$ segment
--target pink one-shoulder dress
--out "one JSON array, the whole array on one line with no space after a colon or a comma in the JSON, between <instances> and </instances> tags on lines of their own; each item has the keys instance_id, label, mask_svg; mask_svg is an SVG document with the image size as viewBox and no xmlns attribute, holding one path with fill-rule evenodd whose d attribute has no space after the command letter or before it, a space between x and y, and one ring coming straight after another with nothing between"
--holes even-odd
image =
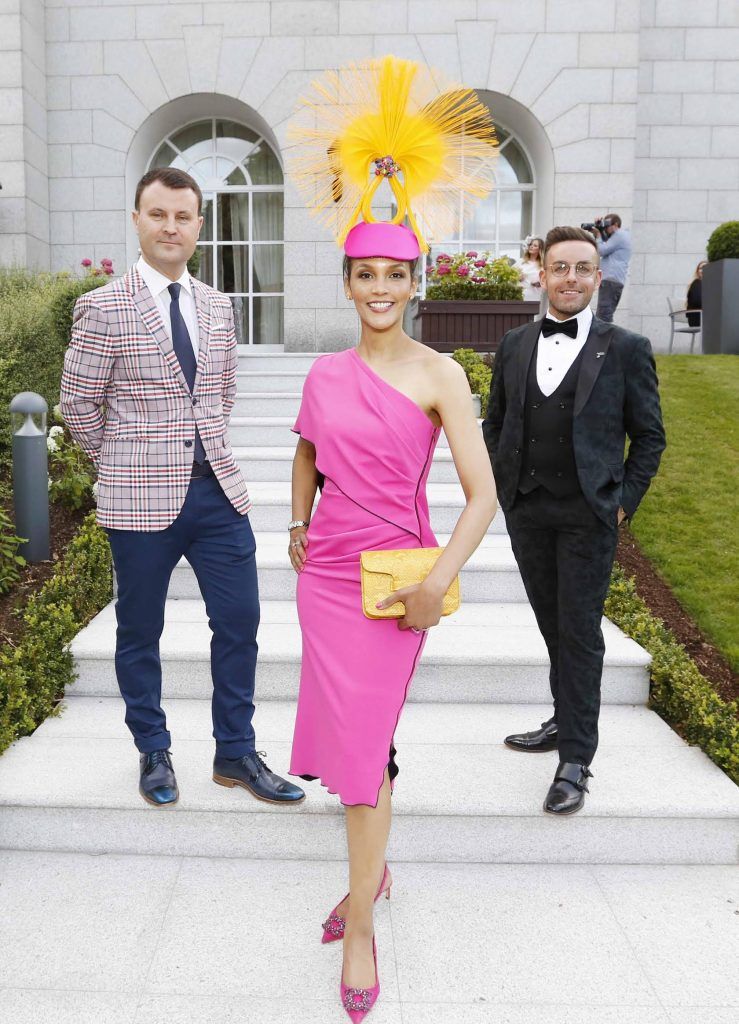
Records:
<instances>
[{"instance_id":1,"label":"pink one-shoulder dress","mask_svg":"<svg viewBox=\"0 0 739 1024\"><path fill-rule=\"evenodd\" d=\"M397 774L393 737L426 637L398 629L396 620L371 620L362 614L360 552L368 550L403 549L435 546L425 489L439 430L412 400L379 377L353 348L317 358L306 379L299 414L293 429L316 447L316 467L324 479L323 490L308 530L309 543L306 563L297 580L297 599L302 638L302 665L290 773L308 779L318 779L346 805L376 806L386 767L392 780Z\"/></svg>"}]
</instances>

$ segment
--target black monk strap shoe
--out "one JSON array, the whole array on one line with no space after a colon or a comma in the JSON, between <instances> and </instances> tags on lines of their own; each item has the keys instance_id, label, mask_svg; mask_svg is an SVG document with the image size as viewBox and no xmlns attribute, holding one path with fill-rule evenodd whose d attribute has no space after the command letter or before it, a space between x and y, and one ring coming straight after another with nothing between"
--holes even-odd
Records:
<instances>
[{"instance_id":1,"label":"black monk strap shoe","mask_svg":"<svg viewBox=\"0 0 739 1024\"><path fill-rule=\"evenodd\" d=\"M586 780L593 777L591 773L587 767L578 763L560 762L552 784L549 790L543 806L545 811L549 813L563 815L575 813L581 809L584 804L585 793L589 791Z\"/></svg>"},{"instance_id":2,"label":"black monk strap shoe","mask_svg":"<svg viewBox=\"0 0 739 1024\"><path fill-rule=\"evenodd\" d=\"M140 755L140 776L139 791L142 797L150 804L157 806L174 805L180 796L169 750L163 749Z\"/></svg>"},{"instance_id":3,"label":"black monk strap shoe","mask_svg":"<svg viewBox=\"0 0 739 1024\"><path fill-rule=\"evenodd\" d=\"M556 750L558 739L558 728L555 720L551 719L542 724L540 729L530 732L510 735L505 738L505 745L512 749L527 752L542 752Z\"/></svg>"},{"instance_id":4,"label":"black monk strap shoe","mask_svg":"<svg viewBox=\"0 0 739 1024\"><path fill-rule=\"evenodd\" d=\"M298 803L304 799L305 793L301 788L281 778L270 770L259 755L266 756L263 752L254 752L236 759L232 759L216 756L213 763L213 781L229 788L240 786L248 790L258 799L272 803Z\"/></svg>"}]
</instances>

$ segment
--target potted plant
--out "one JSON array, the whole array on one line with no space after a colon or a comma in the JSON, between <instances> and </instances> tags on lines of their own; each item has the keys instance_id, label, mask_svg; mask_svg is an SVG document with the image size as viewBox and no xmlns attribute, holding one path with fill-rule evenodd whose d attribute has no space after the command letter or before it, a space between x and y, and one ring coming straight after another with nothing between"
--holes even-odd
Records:
<instances>
[{"instance_id":1,"label":"potted plant","mask_svg":"<svg viewBox=\"0 0 739 1024\"><path fill-rule=\"evenodd\" d=\"M707 245L708 262L703 271L702 302L702 332L703 352L707 354L739 354L739 221L729 221L717 227L711 235Z\"/></svg>"},{"instance_id":2,"label":"potted plant","mask_svg":"<svg viewBox=\"0 0 739 1024\"><path fill-rule=\"evenodd\" d=\"M494 358L492 355L481 356L471 348L461 348L454 351L452 358L461 365L465 372L472 392L473 402L476 416L480 418L487 410L492 374L492 362Z\"/></svg>"},{"instance_id":3,"label":"potted plant","mask_svg":"<svg viewBox=\"0 0 739 1024\"><path fill-rule=\"evenodd\" d=\"M453 256L441 253L427 269L427 289L425 298L419 302L416 316L421 322L420 341L437 351L450 352L464 345L475 351L495 352L501 338L510 329L533 319L539 310L539 302L524 302L519 273L506 257L494 258L491 254L470 251Z\"/></svg>"}]
</instances>

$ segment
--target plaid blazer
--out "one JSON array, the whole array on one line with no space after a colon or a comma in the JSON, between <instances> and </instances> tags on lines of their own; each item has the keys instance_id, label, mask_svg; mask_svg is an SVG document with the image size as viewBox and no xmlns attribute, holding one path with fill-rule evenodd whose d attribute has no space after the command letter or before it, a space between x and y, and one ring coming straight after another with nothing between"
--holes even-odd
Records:
<instances>
[{"instance_id":1,"label":"plaid blazer","mask_svg":"<svg viewBox=\"0 0 739 1024\"><path fill-rule=\"evenodd\" d=\"M135 266L120 279L82 295L76 303L71 339L65 358L61 387L61 411L72 435L94 462L98 471L98 522L104 527L148 532L163 530L180 514L190 482L196 425L218 481L237 512L245 515L251 507L244 478L235 462L226 429L236 394L237 351L232 308L228 297L193 279L193 288L199 328L199 357L192 396L154 300Z\"/></svg>"}]
</instances>

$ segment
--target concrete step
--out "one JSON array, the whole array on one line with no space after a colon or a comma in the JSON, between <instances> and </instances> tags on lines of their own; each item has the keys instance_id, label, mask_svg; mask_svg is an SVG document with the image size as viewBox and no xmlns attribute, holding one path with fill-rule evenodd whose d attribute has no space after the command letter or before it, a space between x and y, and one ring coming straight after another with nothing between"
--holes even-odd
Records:
<instances>
[{"instance_id":1,"label":"concrete step","mask_svg":"<svg viewBox=\"0 0 739 1024\"><path fill-rule=\"evenodd\" d=\"M300 408L301 396L300 392L276 392L272 393L239 391L236 396L232 415L239 416L266 417L290 417L295 419Z\"/></svg>"},{"instance_id":2,"label":"concrete step","mask_svg":"<svg viewBox=\"0 0 739 1024\"><path fill-rule=\"evenodd\" d=\"M418 702L531 703L548 699L548 656L529 604L464 602L459 611L431 631L408 698ZM167 600L160 650L164 667L164 694L170 697L209 699L212 690L209 659L210 633L202 600ZM297 695L301 655L301 638L294 601L263 601L259 639L259 657L257 667L257 696L264 701L294 699ZM111 602L73 641L72 647L78 679L73 693L88 695L111 695L118 692L113 662L115 635L114 609ZM605 619L606 653L602 689L604 703L647 703L649 655Z\"/></svg>"},{"instance_id":3,"label":"concrete step","mask_svg":"<svg viewBox=\"0 0 739 1024\"><path fill-rule=\"evenodd\" d=\"M461 590L464 602L526 602L526 595L507 535L489 534L464 568L461 575ZM280 533L260 533L256 535L260 598L264 601L294 600L296 576L287 557L287 530ZM172 599L198 599L200 595L195 575L184 558L173 572L168 597ZM450 540L446 534L437 538L442 546Z\"/></svg>"},{"instance_id":4,"label":"concrete step","mask_svg":"<svg viewBox=\"0 0 739 1024\"><path fill-rule=\"evenodd\" d=\"M267 372L302 372L306 374L321 353L307 353L263 352L259 346L239 346L238 371Z\"/></svg>"},{"instance_id":5,"label":"concrete step","mask_svg":"<svg viewBox=\"0 0 739 1024\"><path fill-rule=\"evenodd\" d=\"M509 751L500 741L508 731L535 726L548 711L544 706L445 705L407 706L396 734L400 772L393 801L394 820L388 859L420 862L712 864L736 864L739 791L699 749L690 748L655 715L644 708L604 708L600 746L585 809L565 822L542 813L542 802L556 766L556 754L529 756ZM344 815L340 803L315 783L307 785L308 799L299 807L283 808L258 802L242 790L219 787L211 779L212 746L209 705L200 701L171 702L168 711L181 798L177 805L164 811L148 807L137 793L138 758L124 724L121 700L70 698L62 717L46 720L33 737L20 740L0 759L0 823L4 848L13 849L208 856L259 859L345 860ZM259 745L275 772L287 773L294 715L294 704L259 705L255 721Z\"/></svg>"},{"instance_id":6,"label":"concrete step","mask_svg":"<svg viewBox=\"0 0 739 1024\"><path fill-rule=\"evenodd\" d=\"M263 393L288 392L300 394L309 368L294 370L266 370L238 369L237 374L237 390L252 393Z\"/></svg>"},{"instance_id":7,"label":"concrete step","mask_svg":"<svg viewBox=\"0 0 739 1024\"><path fill-rule=\"evenodd\" d=\"M291 429L295 421L295 417L232 416L229 423L228 432L232 445L237 447L246 446L254 447L267 446L288 447L297 443L297 436ZM446 436L442 430L439 438L438 447L448 447Z\"/></svg>"},{"instance_id":8,"label":"concrete step","mask_svg":"<svg viewBox=\"0 0 739 1024\"><path fill-rule=\"evenodd\" d=\"M292 518L291 485L286 482L249 482L249 493L254 506L249 514L252 527L255 531L283 533ZM465 503L463 492L459 483L429 484L427 491L432 527L436 533L451 533L456 525ZM499 510L490 528L490 533L505 533L505 524L503 513Z\"/></svg>"},{"instance_id":9,"label":"concrete step","mask_svg":"<svg viewBox=\"0 0 739 1024\"><path fill-rule=\"evenodd\" d=\"M291 481L292 464L295 452L295 444L298 436L293 434L293 444L285 447L270 446L266 445L251 447L246 446L234 448L234 455L248 483L255 482L287 482ZM450 449L438 446L435 453L429 479L429 483L456 483L458 479Z\"/></svg>"}]
</instances>

